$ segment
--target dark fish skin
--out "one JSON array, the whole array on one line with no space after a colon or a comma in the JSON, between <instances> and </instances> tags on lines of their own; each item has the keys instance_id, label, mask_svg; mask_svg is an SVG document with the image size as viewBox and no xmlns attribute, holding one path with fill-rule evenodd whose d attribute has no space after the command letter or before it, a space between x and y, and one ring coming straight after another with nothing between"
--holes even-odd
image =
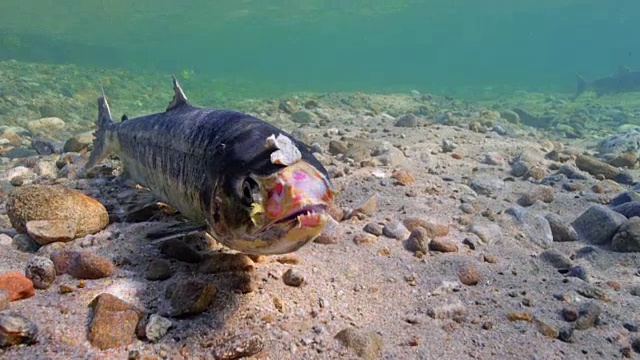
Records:
<instances>
[{"instance_id":1,"label":"dark fish skin","mask_svg":"<svg viewBox=\"0 0 640 360\"><path fill-rule=\"evenodd\" d=\"M203 214L189 214L190 210L180 206L187 194L190 204L200 203L203 212L209 211L214 187L220 186L225 193L234 195L237 191L236 179L241 179L250 174L269 175L281 169L282 165L273 164L270 159L271 151L265 147L266 138L274 134L283 134L291 138L305 160L328 177L326 170L304 145L282 130L264 121L244 113L235 111L210 109L185 104L164 112L128 119L124 122L111 124L107 130L111 143L115 143L117 148L112 150L124 161L125 169L134 180L148 187L161 198L197 220L203 220ZM176 189L176 184L183 188Z\"/></svg>"}]
</instances>

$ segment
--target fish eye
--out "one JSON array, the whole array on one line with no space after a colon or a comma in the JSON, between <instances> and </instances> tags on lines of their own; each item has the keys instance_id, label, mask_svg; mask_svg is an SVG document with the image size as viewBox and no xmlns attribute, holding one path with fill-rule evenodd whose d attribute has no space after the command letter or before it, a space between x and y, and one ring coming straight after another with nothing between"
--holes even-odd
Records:
<instances>
[{"instance_id":1,"label":"fish eye","mask_svg":"<svg viewBox=\"0 0 640 360\"><path fill-rule=\"evenodd\" d=\"M252 177L248 177L244 179L242 186L242 201L245 205L249 206L258 199L255 198L259 195L259 187L256 181Z\"/></svg>"}]
</instances>

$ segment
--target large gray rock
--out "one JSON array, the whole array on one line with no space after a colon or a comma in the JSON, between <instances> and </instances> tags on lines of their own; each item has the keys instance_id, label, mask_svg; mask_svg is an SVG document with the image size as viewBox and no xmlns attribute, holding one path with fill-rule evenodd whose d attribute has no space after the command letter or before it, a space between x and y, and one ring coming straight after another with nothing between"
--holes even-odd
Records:
<instances>
[{"instance_id":1,"label":"large gray rock","mask_svg":"<svg viewBox=\"0 0 640 360\"><path fill-rule=\"evenodd\" d=\"M594 244L608 244L618 229L626 220L625 216L602 205L593 205L576 218L572 223L572 225L581 240Z\"/></svg>"}]
</instances>

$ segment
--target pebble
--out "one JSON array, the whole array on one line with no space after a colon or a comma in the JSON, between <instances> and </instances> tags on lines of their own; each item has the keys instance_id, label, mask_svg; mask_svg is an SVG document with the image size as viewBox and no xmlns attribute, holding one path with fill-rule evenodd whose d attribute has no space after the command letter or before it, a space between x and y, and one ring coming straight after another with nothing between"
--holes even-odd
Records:
<instances>
[{"instance_id":1,"label":"pebble","mask_svg":"<svg viewBox=\"0 0 640 360\"><path fill-rule=\"evenodd\" d=\"M376 236L379 236L383 234L383 226L380 224L373 222L368 222L363 229L363 231Z\"/></svg>"},{"instance_id":2,"label":"pebble","mask_svg":"<svg viewBox=\"0 0 640 360\"><path fill-rule=\"evenodd\" d=\"M374 332L366 332L359 329L351 328L346 328L337 333L334 337L344 346L350 348L360 357L366 360L374 360L380 358L383 348L383 341L381 336Z\"/></svg>"},{"instance_id":3,"label":"pebble","mask_svg":"<svg viewBox=\"0 0 640 360\"><path fill-rule=\"evenodd\" d=\"M545 336L552 338L558 338L559 334L559 330L552 326L542 321L543 320L536 319L535 321L538 331Z\"/></svg>"},{"instance_id":4,"label":"pebble","mask_svg":"<svg viewBox=\"0 0 640 360\"><path fill-rule=\"evenodd\" d=\"M512 164L511 173L513 176L517 177L521 177L528 173L530 166L528 163L522 160L517 160Z\"/></svg>"},{"instance_id":5,"label":"pebble","mask_svg":"<svg viewBox=\"0 0 640 360\"><path fill-rule=\"evenodd\" d=\"M56 278L56 271L54 263L48 258L40 256L32 256L29 260L26 266L25 273L26 277L30 279L36 289L47 289L52 285Z\"/></svg>"},{"instance_id":6,"label":"pebble","mask_svg":"<svg viewBox=\"0 0 640 360\"><path fill-rule=\"evenodd\" d=\"M207 282L196 280L186 280L182 281L178 281L166 287L165 296L168 300L171 306L169 315L174 317L197 314L204 312L210 306L215 294L215 290L212 284Z\"/></svg>"},{"instance_id":7,"label":"pebble","mask_svg":"<svg viewBox=\"0 0 640 360\"><path fill-rule=\"evenodd\" d=\"M457 252L458 248L457 244L449 240L441 239L436 238L436 239L431 240L429 243L429 249L433 251L442 252Z\"/></svg>"},{"instance_id":8,"label":"pebble","mask_svg":"<svg viewBox=\"0 0 640 360\"><path fill-rule=\"evenodd\" d=\"M601 312L600 306L594 302L588 302L581 305L579 312L579 316L575 323L575 330L585 330L594 326Z\"/></svg>"},{"instance_id":9,"label":"pebble","mask_svg":"<svg viewBox=\"0 0 640 360\"><path fill-rule=\"evenodd\" d=\"M75 222L76 226L75 238L98 232L105 228L109 222L109 216L104 206L96 200L77 191L57 186L39 185L18 187L9 197L6 204L6 210L12 226L19 232L26 232L26 223L33 220L67 220Z\"/></svg>"},{"instance_id":10,"label":"pebble","mask_svg":"<svg viewBox=\"0 0 640 360\"><path fill-rule=\"evenodd\" d=\"M571 224L581 240L594 244L600 245L609 243L618 229L627 219L622 215L602 205L597 204L590 207L576 218Z\"/></svg>"},{"instance_id":11,"label":"pebble","mask_svg":"<svg viewBox=\"0 0 640 360\"><path fill-rule=\"evenodd\" d=\"M316 117L312 112L305 110L300 110L291 114L291 120L296 123L303 124L308 124L314 121L315 117Z\"/></svg>"},{"instance_id":12,"label":"pebble","mask_svg":"<svg viewBox=\"0 0 640 360\"><path fill-rule=\"evenodd\" d=\"M141 312L126 302L108 293L102 293L92 300L90 305L93 309L93 315L89 327L89 331L88 338L92 345L102 350L128 345L134 341L137 324L140 320L142 316Z\"/></svg>"},{"instance_id":13,"label":"pebble","mask_svg":"<svg viewBox=\"0 0 640 360\"><path fill-rule=\"evenodd\" d=\"M170 262L164 259L154 259L149 265L145 273L145 279L152 281L161 280L165 280L169 278L173 275L173 270L172 270Z\"/></svg>"},{"instance_id":14,"label":"pebble","mask_svg":"<svg viewBox=\"0 0 640 360\"><path fill-rule=\"evenodd\" d=\"M419 227L424 228L427 232L427 236L430 238L442 237L448 235L449 231L449 226L448 224L412 217L413 218L408 218L403 221L404 226L410 231L411 231Z\"/></svg>"},{"instance_id":15,"label":"pebble","mask_svg":"<svg viewBox=\"0 0 640 360\"><path fill-rule=\"evenodd\" d=\"M572 322L576 321L577 320L579 316L579 310L573 307L566 307L562 309L561 313L565 321Z\"/></svg>"},{"instance_id":16,"label":"pebble","mask_svg":"<svg viewBox=\"0 0 640 360\"><path fill-rule=\"evenodd\" d=\"M507 318L511 321L523 321L530 322L533 320L533 316L529 313L525 312L511 312L507 314Z\"/></svg>"},{"instance_id":17,"label":"pebble","mask_svg":"<svg viewBox=\"0 0 640 360\"><path fill-rule=\"evenodd\" d=\"M474 223L469 227L468 231L476 235L484 244L491 245L502 236L502 228L497 224L493 223L487 224L482 224Z\"/></svg>"},{"instance_id":18,"label":"pebble","mask_svg":"<svg viewBox=\"0 0 640 360\"><path fill-rule=\"evenodd\" d=\"M304 282L304 276L300 271L293 269L288 269L283 275L283 280L286 285L294 287L300 287Z\"/></svg>"},{"instance_id":19,"label":"pebble","mask_svg":"<svg viewBox=\"0 0 640 360\"><path fill-rule=\"evenodd\" d=\"M434 319L462 318L466 314L467 310L464 304L458 300L454 302L445 304L440 306L436 306L432 307L427 310L427 315Z\"/></svg>"},{"instance_id":20,"label":"pebble","mask_svg":"<svg viewBox=\"0 0 640 360\"><path fill-rule=\"evenodd\" d=\"M569 343L573 341L572 337L573 335L573 329L569 327L564 327L559 330L558 337L558 339L564 342Z\"/></svg>"},{"instance_id":21,"label":"pebble","mask_svg":"<svg viewBox=\"0 0 640 360\"><path fill-rule=\"evenodd\" d=\"M579 154L576 158L575 162L577 167L581 170L589 173L594 176L602 176L607 179L613 179L619 174L620 170L615 167L608 164L607 163L590 156Z\"/></svg>"},{"instance_id":22,"label":"pebble","mask_svg":"<svg viewBox=\"0 0 640 360\"><path fill-rule=\"evenodd\" d=\"M38 244L43 245L55 242L67 242L73 240L75 236L77 227L75 222L66 220L33 220L26 223L26 231Z\"/></svg>"},{"instance_id":23,"label":"pebble","mask_svg":"<svg viewBox=\"0 0 640 360\"><path fill-rule=\"evenodd\" d=\"M453 152L458 146L457 144L452 141L447 139L444 139L443 138L441 148L442 146L442 152L446 153Z\"/></svg>"},{"instance_id":24,"label":"pebble","mask_svg":"<svg viewBox=\"0 0 640 360\"><path fill-rule=\"evenodd\" d=\"M321 233L313 242L326 245L335 244L342 238L344 233L343 228L335 219L335 217L331 216L328 219L327 223ZM339 217L342 218L342 216Z\"/></svg>"},{"instance_id":25,"label":"pebble","mask_svg":"<svg viewBox=\"0 0 640 360\"><path fill-rule=\"evenodd\" d=\"M407 240L407 244L406 246L409 251L418 252L424 253L425 255L428 251L430 240L427 230L421 227L416 227L418 228L413 229L410 234Z\"/></svg>"},{"instance_id":26,"label":"pebble","mask_svg":"<svg viewBox=\"0 0 640 360\"><path fill-rule=\"evenodd\" d=\"M385 236L399 240L403 240L407 239L411 232L403 225L403 223L398 220L393 220L385 225L383 228L383 233Z\"/></svg>"},{"instance_id":27,"label":"pebble","mask_svg":"<svg viewBox=\"0 0 640 360\"><path fill-rule=\"evenodd\" d=\"M574 266L570 268L566 275L568 277L575 277L580 279L586 282L590 282L591 280L588 271L583 266L577 265L579 266Z\"/></svg>"},{"instance_id":28,"label":"pebble","mask_svg":"<svg viewBox=\"0 0 640 360\"><path fill-rule=\"evenodd\" d=\"M536 187L533 191L528 193L522 194L518 200L518 204L522 206L527 207L534 205L538 201L545 203L549 203L553 202L554 198L554 190L551 186L541 185Z\"/></svg>"},{"instance_id":29,"label":"pebble","mask_svg":"<svg viewBox=\"0 0 640 360\"><path fill-rule=\"evenodd\" d=\"M264 348L264 343L262 337L257 334L252 334L250 335L237 335L230 338L220 344L216 345L212 352L212 355L215 360L233 360L250 357L259 354Z\"/></svg>"},{"instance_id":30,"label":"pebble","mask_svg":"<svg viewBox=\"0 0 640 360\"><path fill-rule=\"evenodd\" d=\"M33 282L22 274L18 272L8 272L6 273L0 274L0 289L4 290L8 293L10 301L15 301L25 299L31 297L35 295L35 291L34 287Z\"/></svg>"},{"instance_id":31,"label":"pebble","mask_svg":"<svg viewBox=\"0 0 640 360\"><path fill-rule=\"evenodd\" d=\"M395 181L396 179L396 184L406 186L408 186L414 183L415 183L415 178L411 172L407 170L403 169L394 169L391 176Z\"/></svg>"},{"instance_id":32,"label":"pebble","mask_svg":"<svg viewBox=\"0 0 640 360\"><path fill-rule=\"evenodd\" d=\"M160 248L161 253L165 255L187 263L197 263L202 261L202 255L182 240L180 239L170 239L161 243Z\"/></svg>"},{"instance_id":33,"label":"pebble","mask_svg":"<svg viewBox=\"0 0 640 360\"><path fill-rule=\"evenodd\" d=\"M618 252L640 252L640 217L636 217L634 216L621 225L614 236L611 243L611 249Z\"/></svg>"},{"instance_id":34,"label":"pebble","mask_svg":"<svg viewBox=\"0 0 640 360\"><path fill-rule=\"evenodd\" d=\"M367 233L358 233L354 235L353 240L356 245L361 245L374 243L377 240L377 236Z\"/></svg>"},{"instance_id":35,"label":"pebble","mask_svg":"<svg viewBox=\"0 0 640 360\"><path fill-rule=\"evenodd\" d=\"M348 145L345 143L341 141L337 140L330 140L328 146L329 153L335 156L335 155L346 154L348 150Z\"/></svg>"},{"instance_id":36,"label":"pebble","mask_svg":"<svg viewBox=\"0 0 640 360\"><path fill-rule=\"evenodd\" d=\"M548 222L551 229L552 234L554 242L562 242L577 241L579 238L577 233L573 226L567 222L560 216L556 214L552 213L548 213L545 218Z\"/></svg>"},{"instance_id":37,"label":"pebble","mask_svg":"<svg viewBox=\"0 0 640 360\"><path fill-rule=\"evenodd\" d=\"M624 322L623 327L630 332L638 332L640 329L640 327L637 325L629 323L625 323Z\"/></svg>"},{"instance_id":38,"label":"pebble","mask_svg":"<svg viewBox=\"0 0 640 360\"><path fill-rule=\"evenodd\" d=\"M640 353L640 337L637 337L632 341L631 346L636 353Z\"/></svg>"},{"instance_id":39,"label":"pebble","mask_svg":"<svg viewBox=\"0 0 640 360\"><path fill-rule=\"evenodd\" d=\"M497 165L495 166L503 165L504 161L504 160L500 153L495 152L491 152L486 154L482 162L483 163L490 165Z\"/></svg>"},{"instance_id":40,"label":"pebble","mask_svg":"<svg viewBox=\"0 0 640 360\"><path fill-rule=\"evenodd\" d=\"M479 281L479 274L477 268L475 264L471 262L467 262L461 266L458 270L458 277L461 283L465 285L471 286L476 285Z\"/></svg>"},{"instance_id":41,"label":"pebble","mask_svg":"<svg viewBox=\"0 0 640 360\"><path fill-rule=\"evenodd\" d=\"M39 244L32 238L27 234L16 234L12 239L12 243L13 247L20 251L31 253L35 253L40 249L41 245Z\"/></svg>"},{"instance_id":42,"label":"pebble","mask_svg":"<svg viewBox=\"0 0 640 360\"><path fill-rule=\"evenodd\" d=\"M345 217L347 219L361 215L372 215L377 209L377 205L378 195L374 193L373 195L365 199L355 206Z\"/></svg>"},{"instance_id":43,"label":"pebble","mask_svg":"<svg viewBox=\"0 0 640 360\"><path fill-rule=\"evenodd\" d=\"M51 254L51 259L54 263L57 274L68 274L78 279L98 279L107 277L111 275L115 269L115 266L111 260L88 251L80 250L63 249L55 251Z\"/></svg>"},{"instance_id":44,"label":"pebble","mask_svg":"<svg viewBox=\"0 0 640 360\"><path fill-rule=\"evenodd\" d=\"M74 152L79 153L89 148L93 143L93 132L85 132L83 133L77 134L70 138L66 141L63 147L63 152Z\"/></svg>"},{"instance_id":45,"label":"pebble","mask_svg":"<svg viewBox=\"0 0 640 360\"><path fill-rule=\"evenodd\" d=\"M635 216L640 216L640 201L631 201L613 207L612 210L621 214L628 218L631 218Z\"/></svg>"},{"instance_id":46,"label":"pebble","mask_svg":"<svg viewBox=\"0 0 640 360\"><path fill-rule=\"evenodd\" d=\"M156 342L160 340L168 331L172 325L172 320L168 319L156 314L152 314L149 319L145 327L145 338L152 342Z\"/></svg>"},{"instance_id":47,"label":"pebble","mask_svg":"<svg viewBox=\"0 0 640 360\"><path fill-rule=\"evenodd\" d=\"M572 265L572 260L568 257L557 250L553 249L548 249L539 254L539 258L543 261L551 265L555 268L561 270L568 270Z\"/></svg>"},{"instance_id":48,"label":"pebble","mask_svg":"<svg viewBox=\"0 0 640 360\"><path fill-rule=\"evenodd\" d=\"M610 206L615 207L622 204L635 201L640 203L640 195L638 192L634 191L625 191L612 198L609 204Z\"/></svg>"},{"instance_id":49,"label":"pebble","mask_svg":"<svg viewBox=\"0 0 640 360\"><path fill-rule=\"evenodd\" d=\"M16 345L23 344L31 345L37 341L38 329L34 323L24 316L15 312L2 312L0 315L0 348L4 348Z\"/></svg>"},{"instance_id":50,"label":"pebble","mask_svg":"<svg viewBox=\"0 0 640 360\"><path fill-rule=\"evenodd\" d=\"M5 290L4 289L0 289L0 311L2 311L8 309L10 305L10 297L9 293Z\"/></svg>"},{"instance_id":51,"label":"pebble","mask_svg":"<svg viewBox=\"0 0 640 360\"><path fill-rule=\"evenodd\" d=\"M585 297L599 300L604 301L606 302L611 301L611 297L603 290L599 288L591 286L585 286L585 287L577 289L576 291L581 295Z\"/></svg>"},{"instance_id":52,"label":"pebble","mask_svg":"<svg viewBox=\"0 0 640 360\"><path fill-rule=\"evenodd\" d=\"M520 229L531 242L543 248L549 248L553 243L553 237L550 226L547 220L542 216L527 210L519 206L515 206L504 210L506 214L512 215L516 226L520 228Z\"/></svg>"},{"instance_id":53,"label":"pebble","mask_svg":"<svg viewBox=\"0 0 640 360\"><path fill-rule=\"evenodd\" d=\"M250 272L254 271L255 265L253 261L247 255L236 253L233 254L229 253L216 253L207 255L202 263L198 267L198 271L202 273L208 273L213 274L217 273L241 271L242 272Z\"/></svg>"},{"instance_id":54,"label":"pebble","mask_svg":"<svg viewBox=\"0 0 640 360\"><path fill-rule=\"evenodd\" d=\"M397 127L410 127L410 128L419 126L418 125L418 118L413 114L404 114L397 118L395 125Z\"/></svg>"},{"instance_id":55,"label":"pebble","mask_svg":"<svg viewBox=\"0 0 640 360\"><path fill-rule=\"evenodd\" d=\"M506 186L505 182L501 179L492 175L484 174L476 177L469 182L469 187L474 190L477 194L482 195L489 196L493 196L499 193L504 190Z\"/></svg>"}]
</instances>

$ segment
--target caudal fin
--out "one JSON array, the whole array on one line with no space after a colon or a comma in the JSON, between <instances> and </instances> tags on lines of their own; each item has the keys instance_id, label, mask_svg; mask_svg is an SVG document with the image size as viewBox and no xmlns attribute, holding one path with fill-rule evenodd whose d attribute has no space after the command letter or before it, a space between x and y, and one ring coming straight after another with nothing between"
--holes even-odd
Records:
<instances>
[{"instance_id":1,"label":"caudal fin","mask_svg":"<svg viewBox=\"0 0 640 360\"><path fill-rule=\"evenodd\" d=\"M580 75L576 75L577 85L575 98L581 95L584 91L586 91L589 85L587 81Z\"/></svg>"},{"instance_id":2,"label":"caudal fin","mask_svg":"<svg viewBox=\"0 0 640 360\"><path fill-rule=\"evenodd\" d=\"M87 171L96 165L108 155L109 151L106 138L108 130L113 127L114 124L110 111L104 92L98 99L98 118L96 122L97 128L93 135L94 135L93 148L90 157L83 170Z\"/></svg>"}]
</instances>

